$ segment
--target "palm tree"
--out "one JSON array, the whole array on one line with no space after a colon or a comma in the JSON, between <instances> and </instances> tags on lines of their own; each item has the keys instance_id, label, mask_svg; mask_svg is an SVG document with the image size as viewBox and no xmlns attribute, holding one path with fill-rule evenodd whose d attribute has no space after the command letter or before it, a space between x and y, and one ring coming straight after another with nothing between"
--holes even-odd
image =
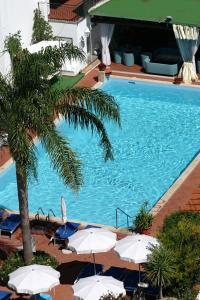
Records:
<instances>
[{"instance_id":1,"label":"palm tree","mask_svg":"<svg viewBox=\"0 0 200 300\"><path fill-rule=\"evenodd\" d=\"M82 52L78 49L70 44L66 44L58 48L53 48L49 47L37 53L31 54L26 50L22 50L18 47L19 51L13 52L12 43L7 43L9 51L11 55L12 67L12 72L9 77L3 77L0 73L0 132L7 134L7 140L11 154L16 164L16 176L18 193L19 209L21 217L21 223L25 264L30 264L32 258L32 254L28 210L28 206L27 183L30 178L37 178L37 161L36 148L32 137L36 135L49 155L53 167L58 173L66 185L76 192L82 184L81 163L76 153L71 148L68 140L62 137L56 128L54 122L55 116L62 115L67 124L73 124L75 128L79 126L84 129L87 129L98 134L100 139L100 144L103 148L105 160L109 159L113 159L112 147L103 123L104 119L110 119L120 126L120 120L119 109L113 97L100 90L89 89L85 88L73 88L65 90L58 90L52 87L52 81L48 79L57 71L59 70L65 58L73 58L84 59Z\"/></svg>"},{"instance_id":2,"label":"palm tree","mask_svg":"<svg viewBox=\"0 0 200 300\"><path fill-rule=\"evenodd\" d=\"M151 282L153 286L161 288L160 289L160 299L163 299L163 287L165 287L169 286L172 281L174 274L174 270L173 253L162 245L158 246L160 247L156 246L152 247L152 251L150 255L149 256L148 263L144 264L144 269L146 273L145 278Z\"/></svg>"}]
</instances>

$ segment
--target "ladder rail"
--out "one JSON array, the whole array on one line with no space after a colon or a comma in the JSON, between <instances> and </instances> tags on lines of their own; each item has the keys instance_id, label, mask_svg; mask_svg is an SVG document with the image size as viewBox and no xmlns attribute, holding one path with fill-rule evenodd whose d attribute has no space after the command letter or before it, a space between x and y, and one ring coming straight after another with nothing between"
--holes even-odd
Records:
<instances>
[{"instance_id":1,"label":"ladder rail","mask_svg":"<svg viewBox=\"0 0 200 300\"><path fill-rule=\"evenodd\" d=\"M46 218L47 222L48 221L50 220L50 216L52 213L53 217L57 217L56 216L54 212L53 209L49 209L48 214Z\"/></svg>"},{"instance_id":2,"label":"ladder rail","mask_svg":"<svg viewBox=\"0 0 200 300\"><path fill-rule=\"evenodd\" d=\"M119 216L118 218L119 212L126 216L126 218L127 228L131 227L129 225L129 220L130 218L132 221L133 217L128 214L123 210L121 208L117 207L116 210L116 228L120 227L118 225L118 220Z\"/></svg>"}]
</instances>

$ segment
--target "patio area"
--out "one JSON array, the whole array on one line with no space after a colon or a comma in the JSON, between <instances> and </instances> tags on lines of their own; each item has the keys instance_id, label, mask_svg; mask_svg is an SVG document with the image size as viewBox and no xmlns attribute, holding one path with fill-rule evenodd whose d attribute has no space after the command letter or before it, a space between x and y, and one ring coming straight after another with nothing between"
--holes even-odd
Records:
<instances>
[{"instance_id":1,"label":"patio area","mask_svg":"<svg viewBox=\"0 0 200 300\"><path fill-rule=\"evenodd\" d=\"M84 267L89 263L93 263L92 255L77 255L76 253L68 254L63 254L61 250L59 245L54 246L53 243L49 243L49 238L44 234L33 234L36 240L36 247L37 251L44 251L50 255L55 257L59 264L58 270L61 273L60 284L59 286L55 287L55 292L52 290L50 293L54 300L66 299L71 300L73 299L73 294L71 286L73 285L75 280L77 276ZM125 268L128 270L138 270L138 265L120 260L114 252L110 251L105 253L95 254L96 264L101 264L104 266L103 271L107 271L109 268L113 266L121 268ZM16 251L16 247L21 243L21 232L19 228L14 235L12 240L5 238L0 238L0 252L9 254L14 251ZM23 299L28 297L26 296L18 295L13 292L12 298L17 299ZM118 240L126 236L123 234L118 234ZM0 286L0 290L9 290L5 287Z\"/></svg>"}]
</instances>

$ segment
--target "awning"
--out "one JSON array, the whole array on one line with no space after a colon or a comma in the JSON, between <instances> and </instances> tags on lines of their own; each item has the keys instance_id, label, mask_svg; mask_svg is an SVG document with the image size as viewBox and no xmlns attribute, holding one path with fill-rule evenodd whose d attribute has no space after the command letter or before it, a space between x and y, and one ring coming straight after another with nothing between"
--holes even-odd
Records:
<instances>
[{"instance_id":1,"label":"awning","mask_svg":"<svg viewBox=\"0 0 200 300\"><path fill-rule=\"evenodd\" d=\"M173 17L172 22L175 24L189 25L196 26L200 26L200 1L194 0L169 0L165 1L157 0L119 0L111 0L107 2L100 4L96 7L90 9L90 15L93 16L115 18L135 20L142 21L148 21L152 22L165 23L168 16Z\"/></svg>"}]
</instances>

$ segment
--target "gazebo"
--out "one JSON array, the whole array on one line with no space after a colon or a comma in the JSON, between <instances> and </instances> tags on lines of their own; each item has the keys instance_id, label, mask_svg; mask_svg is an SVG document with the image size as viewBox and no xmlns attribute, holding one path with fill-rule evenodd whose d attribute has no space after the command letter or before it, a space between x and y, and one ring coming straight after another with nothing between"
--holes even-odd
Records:
<instances>
[{"instance_id":1,"label":"gazebo","mask_svg":"<svg viewBox=\"0 0 200 300\"><path fill-rule=\"evenodd\" d=\"M102 62L107 65L111 63L110 59L109 46L111 40L115 25L120 24L138 26L146 26L146 28L150 28L157 27L164 30L165 29L171 30L172 34L174 34L182 59L183 63L178 75L185 83L189 83L198 80L195 64L195 55L198 49L200 41L199 35L200 19L200 2L195 0L170 0L166 1L154 0L149 1L141 0L107 0L101 2L90 10L90 14L93 22L100 24L100 32L102 48Z\"/></svg>"}]
</instances>

